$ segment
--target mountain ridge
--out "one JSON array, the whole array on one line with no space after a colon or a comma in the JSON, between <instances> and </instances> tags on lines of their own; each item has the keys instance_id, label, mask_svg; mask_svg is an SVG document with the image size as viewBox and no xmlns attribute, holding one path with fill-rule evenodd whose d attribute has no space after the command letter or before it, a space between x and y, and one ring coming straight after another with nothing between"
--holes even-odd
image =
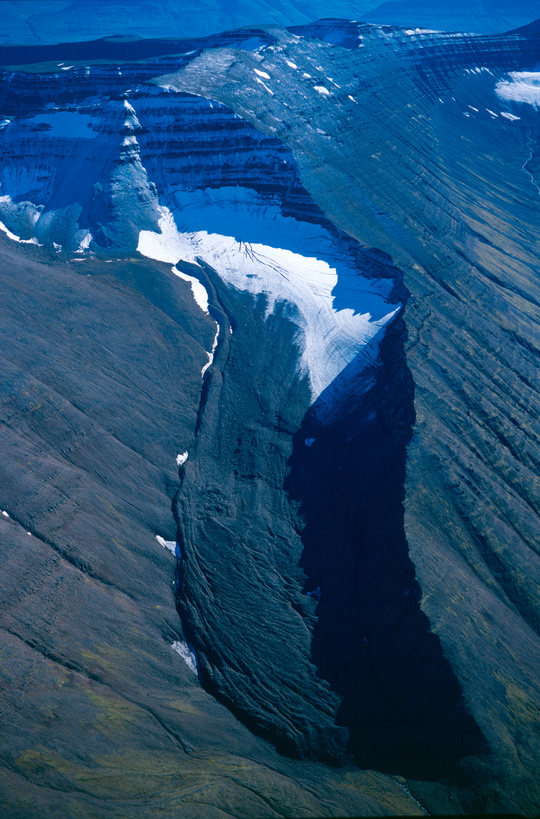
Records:
<instances>
[{"instance_id":1,"label":"mountain ridge","mask_svg":"<svg viewBox=\"0 0 540 819\"><path fill-rule=\"evenodd\" d=\"M472 0L472 2L461 2L454 0L441 0L435 5L424 0L390 0L362 14L362 19L368 22L379 24L399 25L409 27L437 28L441 30L486 33L506 32L526 25L537 18L538 12L537 4L528 0L519 0L513 3L502 0L486 2L482 0Z\"/></svg>"}]
</instances>

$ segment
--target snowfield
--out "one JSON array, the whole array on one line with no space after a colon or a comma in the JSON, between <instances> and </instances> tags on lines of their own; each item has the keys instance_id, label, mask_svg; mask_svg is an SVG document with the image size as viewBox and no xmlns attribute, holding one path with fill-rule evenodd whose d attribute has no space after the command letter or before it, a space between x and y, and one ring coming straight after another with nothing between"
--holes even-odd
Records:
<instances>
[{"instance_id":1,"label":"snowfield","mask_svg":"<svg viewBox=\"0 0 540 819\"><path fill-rule=\"evenodd\" d=\"M502 80L498 82L495 89L497 94L501 99L511 101L525 103L529 104L536 108L540 106L540 72L512 72L509 74L510 80Z\"/></svg>"},{"instance_id":2,"label":"snowfield","mask_svg":"<svg viewBox=\"0 0 540 819\"><path fill-rule=\"evenodd\" d=\"M180 260L195 262L200 258L210 265L227 284L266 300L266 316L274 312L278 304L285 304L288 317L297 325L300 351L300 374L308 376L313 402L350 363L376 342L381 331L401 307L386 301L393 285L390 279L369 279L361 275L354 262L337 245L332 235L322 227L283 216L279 207L252 191L240 187L177 193L175 213L160 205L159 233L141 230L137 249L143 255L175 265ZM174 266L174 272L190 281L196 301L203 310L208 310L208 295L200 281L180 273ZM215 343L204 371L211 364ZM372 362L372 351L365 360Z\"/></svg>"}]
</instances>

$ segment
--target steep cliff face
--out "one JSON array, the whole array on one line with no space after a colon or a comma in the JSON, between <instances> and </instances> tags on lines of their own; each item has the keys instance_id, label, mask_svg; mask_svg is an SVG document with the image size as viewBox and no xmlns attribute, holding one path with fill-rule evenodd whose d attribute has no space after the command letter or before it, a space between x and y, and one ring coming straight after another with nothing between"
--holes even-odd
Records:
<instances>
[{"instance_id":1,"label":"steep cliff face","mask_svg":"<svg viewBox=\"0 0 540 819\"><path fill-rule=\"evenodd\" d=\"M35 581L20 580L23 604L5 608L8 639L73 673L71 715L78 725L91 699L89 760L70 750L66 718L49 725L53 744L29 745L27 726L5 758L10 777L29 776L38 793L58 780L68 790L95 765L100 772L83 797L95 805L119 742L98 727L101 711L118 720L124 741L142 765L150 752L169 771L168 741L182 757L182 785L167 796L169 807L190 804L188 777L208 777L203 759L220 757L213 804L221 807L227 764L251 769L236 778L226 809L246 815L333 813L418 812L403 783L432 811L535 810L538 797L534 774L537 620L534 587L538 525L535 367L538 293L534 254L538 206L537 35L533 30L505 37L454 36L331 21L300 29L251 32L139 63L57 65L52 73L4 75L0 216L6 233L6 286L16 272L14 312L4 327L14 342L8 359L23 381L6 392L6 436L14 456L6 462L7 541L18 524L37 535L44 565L53 558L69 564L69 601L75 601L77 583L92 582L87 610L112 612L110 618L88 617L76 638L58 625L62 586L39 586L52 607L47 619L31 623L24 611ZM242 726L206 692L285 753L313 761L308 765L287 761ZM182 664L180 705L170 704L173 656ZM329 788L349 778L357 794L328 801ZM73 432L80 412L92 420L82 438ZM46 479L27 466L46 452ZM143 808L149 786L128 785ZM345 762L345 773L332 772L317 761ZM128 619L108 597L111 588L124 601ZM48 677L38 697L55 704ZM137 662L119 659L124 638ZM28 724L29 696L16 725ZM152 743L144 738L148 719L155 727ZM15 537L9 572L22 546ZM86 516L99 507L99 525ZM45 291L57 294L45 308ZM20 397L38 391L36 403Z\"/></svg>"},{"instance_id":2,"label":"steep cliff face","mask_svg":"<svg viewBox=\"0 0 540 819\"><path fill-rule=\"evenodd\" d=\"M415 386L416 423L410 444L405 487L405 532L422 591L422 606L458 674L468 704L506 775L514 784L501 802L507 810L523 807L523 798L535 800L530 771L534 770L538 727L536 720L538 615L534 587L538 563L537 452L537 397L533 377L538 357L538 287L534 249L540 203L534 171L538 139L537 82L534 66L540 49L535 28L509 38L440 37L397 31L361 32L363 41L353 52L349 28L345 51L284 36L278 46L269 46L257 68L268 73L267 90L253 88L247 105L245 89L254 67L253 56L227 54L227 71L220 74L204 55L177 78L179 88L209 93L291 145L301 167L303 183L333 221L367 244L386 249L403 271L411 295L404 315L409 332L407 359ZM293 83L305 100L281 125L285 106L292 102L286 91ZM465 769L464 779L485 777L486 758ZM497 801L476 802L464 797L467 810L482 804L493 809ZM334 132L329 123L348 123ZM309 106L311 127L305 123Z\"/></svg>"}]
</instances>

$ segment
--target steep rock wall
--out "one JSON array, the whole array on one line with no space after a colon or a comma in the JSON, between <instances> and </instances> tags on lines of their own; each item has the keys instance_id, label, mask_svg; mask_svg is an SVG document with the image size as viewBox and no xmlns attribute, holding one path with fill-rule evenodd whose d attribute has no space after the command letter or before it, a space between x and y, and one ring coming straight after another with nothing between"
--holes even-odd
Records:
<instances>
[{"instance_id":1,"label":"steep rock wall","mask_svg":"<svg viewBox=\"0 0 540 819\"><path fill-rule=\"evenodd\" d=\"M538 562L537 455L537 394L533 379L538 353L536 255L539 191L531 176L538 137L538 109L519 94L500 94L501 84L532 76L540 48L535 27L508 38L441 37L381 30L353 51L283 35L254 61L251 55L223 54L224 73L204 55L176 79L178 89L201 91L228 104L267 133L278 135L291 146L302 170L302 182L334 222L365 243L386 250L403 271L411 295L404 315L408 328L407 359L415 386L416 421L409 447L405 487L405 532L422 592L421 605L459 678L469 707L489 742L490 754L463 762L456 792L466 810L531 809L537 802L534 756L537 745L537 611L534 590ZM469 782L493 781L499 783L470 799ZM268 74L266 91L252 82L254 66ZM293 94L305 101L292 107ZM417 793L429 794L429 788L418 785ZM411 45L403 51L404 35Z\"/></svg>"}]
</instances>

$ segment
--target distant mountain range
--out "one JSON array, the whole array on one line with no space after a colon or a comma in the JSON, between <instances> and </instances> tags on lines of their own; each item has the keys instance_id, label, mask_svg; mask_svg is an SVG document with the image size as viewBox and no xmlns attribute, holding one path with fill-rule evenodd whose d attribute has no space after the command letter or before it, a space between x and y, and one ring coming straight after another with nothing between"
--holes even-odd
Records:
<instances>
[{"instance_id":1,"label":"distant mountain range","mask_svg":"<svg viewBox=\"0 0 540 819\"><path fill-rule=\"evenodd\" d=\"M284 26L305 24L321 18L361 19L372 23L433 28L440 30L457 30L483 33L503 32L526 24L540 16L540 9L537 0L470 0L444 0L434 3L429 0L396 0L379 4L374 0L314 0L310 3L299 0L285 0L276 4L269 0L238 0L210 0L205 4L204 13L199 13L190 0L30 0L0 0L0 41L23 44L45 44L96 39L116 35L139 37L199 37L246 26L273 24Z\"/></svg>"},{"instance_id":2,"label":"distant mountain range","mask_svg":"<svg viewBox=\"0 0 540 819\"><path fill-rule=\"evenodd\" d=\"M146 37L181 37L204 36L230 29L260 24L286 25L307 23L318 18L333 16L349 20L377 6L377 0L338 0L334 4L324 0L314 0L308 3L301 0L284 0L276 4L271 0L238 0L210 0L204 3L204 13L190 0L0 0L0 41L33 44L39 44L97 39L101 37L120 34Z\"/></svg>"},{"instance_id":3,"label":"distant mountain range","mask_svg":"<svg viewBox=\"0 0 540 819\"><path fill-rule=\"evenodd\" d=\"M504 32L527 24L540 16L540 4L535 0L459 0L440 0L434 4L433 0L390 0L363 14L362 19L371 23L432 28L448 31L468 31L480 33Z\"/></svg>"}]
</instances>

